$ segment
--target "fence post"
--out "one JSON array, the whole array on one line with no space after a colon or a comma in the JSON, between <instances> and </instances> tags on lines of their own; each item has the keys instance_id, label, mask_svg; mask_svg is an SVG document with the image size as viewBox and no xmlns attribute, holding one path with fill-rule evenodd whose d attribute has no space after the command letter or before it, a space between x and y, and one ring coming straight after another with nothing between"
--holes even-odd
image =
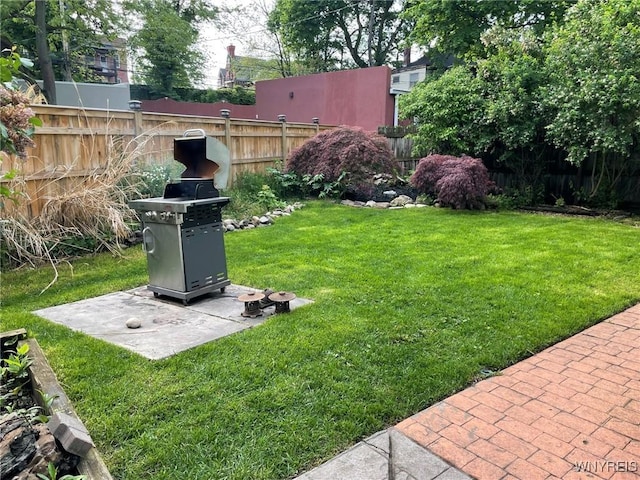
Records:
<instances>
[{"instance_id":1,"label":"fence post","mask_svg":"<svg viewBox=\"0 0 640 480\"><path fill-rule=\"evenodd\" d=\"M142 132L142 105L141 101L137 100L129 100L129 109L133 112L134 134L134 138L137 142L137 138Z\"/></svg>"},{"instance_id":2,"label":"fence post","mask_svg":"<svg viewBox=\"0 0 640 480\"><path fill-rule=\"evenodd\" d=\"M278 116L278 120L281 122L282 128L282 135L281 139L282 149L282 159L283 165L286 160L287 150L287 134L286 115L282 114Z\"/></svg>"},{"instance_id":3,"label":"fence post","mask_svg":"<svg viewBox=\"0 0 640 480\"><path fill-rule=\"evenodd\" d=\"M225 121L225 142L227 149L231 150L231 139L230 116L230 110L228 109L221 109L220 111L221 117L223 117Z\"/></svg>"},{"instance_id":4,"label":"fence post","mask_svg":"<svg viewBox=\"0 0 640 480\"><path fill-rule=\"evenodd\" d=\"M225 142L228 149L231 150L231 123L230 118L226 118L225 121Z\"/></svg>"},{"instance_id":5,"label":"fence post","mask_svg":"<svg viewBox=\"0 0 640 480\"><path fill-rule=\"evenodd\" d=\"M142 112L140 111L134 111L134 138L137 138L136 139L141 135L143 131L142 122Z\"/></svg>"}]
</instances>

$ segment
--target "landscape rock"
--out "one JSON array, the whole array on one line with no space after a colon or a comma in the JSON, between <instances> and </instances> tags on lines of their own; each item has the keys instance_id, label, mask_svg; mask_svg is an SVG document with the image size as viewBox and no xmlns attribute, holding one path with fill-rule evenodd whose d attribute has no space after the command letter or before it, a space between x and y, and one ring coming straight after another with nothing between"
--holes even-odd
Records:
<instances>
[{"instance_id":1,"label":"landscape rock","mask_svg":"<svg viewBox=\"0 0 640 480\"><path fill-rule=\"evenodd\" d=\"M400 195L391 200L390 205L392 207L403 207L407 205L408 204L412 204L414 200L410 197L406 195Z\"/></svg>"},{"instance_id":2,"label":"landscape rock","mask_svg":"<svg viewBox=\"0 0 640 480\"><path fill-rule=\"evenodd\" d=\"M416 208L423 208L429 206L422 203L414 203L413 198L407 195L400 194L388 202L371 200L364 202L348 199L343 200L339 203L342 205L356 207L363 207L361 206L380 209L387 209Z\"/></svg>"},{"instance_id":3,"label":"landscape rock","mask_svg":"<svg viewBox=\"0 0 640 480\"><path fill-rule=\"evenodd\" d=\"M132 317L125 321L127 328L134 329L140 328L142 324L140 319L133 317Z\"/></svg>"},{"instance_id":4,"label":"landscape rock","mask_svg":"<svg viewBox=\"0 0 640 480\"><path fill-rule=\"evenodd\" d=\"M374 185L381 185L388 184L393 180L393 176L389 174L383 173L378 174L374 175L373 180Z\"/></svg>"},{"instance_id":5,"label":"landscape rock","mask_svg":"<svg viewBox=\"0 0 640 480\"><path fill-rule=\"evenodd\" d=\"M224 219L222 222L224 231L227 232L239 231L252 228L268 226L274 223L275 219L280 217L289 216L296 210L303 208L304 204L297 202L282 208L278 208L268 212L260 216L252 216L252 217L239 220L235 219Z\"/></svg>"}]
</instances>

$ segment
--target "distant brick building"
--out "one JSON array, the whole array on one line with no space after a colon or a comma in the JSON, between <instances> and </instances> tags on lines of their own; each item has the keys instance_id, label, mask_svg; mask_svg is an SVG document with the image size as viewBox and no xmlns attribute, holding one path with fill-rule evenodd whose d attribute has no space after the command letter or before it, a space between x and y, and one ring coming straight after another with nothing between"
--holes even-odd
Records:
<instances>
[{"instance_id":1,"label":"distant brick building","mask_svg":"<svg viewBox=\"0 0 640 480\"><path fill-rule=\"evenodd\" d=\"M99 77L102 83L108 83L112 84L123 83L129 83L128 74L127 58L125 52L125 43L123 39L117 39L113 41L104 40L100 45L94 47L94 55L85 55L85 65L91 72Z\"/></svg>"},{"instance_id":2,"label":"distant brick building","mask_svg":"<svg viewBox=\"0 0 640 480\"><path fill-rule=\"evenodd\" d=\"M257 80L273 77L273 68L269 65L269 61L259 58L244 56L237 56L235 53L235 46L230 44L227 48L227 56L225 68L219 69L218 82L218 88L231 88L236 86L247 87L252 87Z\"/></svg>"}]
</instances>

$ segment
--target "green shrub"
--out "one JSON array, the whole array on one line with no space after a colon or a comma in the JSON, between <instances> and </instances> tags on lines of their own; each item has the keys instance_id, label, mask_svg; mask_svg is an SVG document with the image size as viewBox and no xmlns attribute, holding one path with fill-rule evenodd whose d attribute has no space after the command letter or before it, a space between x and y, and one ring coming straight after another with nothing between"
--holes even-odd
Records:
<instances>
[{"instance_id":1,"label":"green shrub","mask_svg":"<svg viewBox=\"0 0 640 480\"><path fill-rule=\"evenodd\" d=\"M323 173L312 175L310 174L300 175L294 172L286 172L273 168L267 169L271 175L272 183L275 187L275 192L280 192L280 196L288 198L295 197L305 198L311 196L316 196L319 198L339 198L347 189L346 180L347 172L342 172L338 178L334 181L326 181Z\"/></svg>"},{"instance_id":2,"label":"green shrub","mask_svg":"<svg viewBox=\"0 0 640 480\"><path fill-rule=\"evenodd\" d=\"M231 187L221 193L231 198L231 203L224 208L224 214L225 218L248 218L255 215L261 215L270 210L283 207L285 204L271 187L272 180L269 174L249 172L242 172L237 175Z\"/></svg>"},{"instance_id":3,"label":"green shrub","mask_svg":"<svg viewBox=\"0 0 640 480\"><path fill-rule=\"evenodd\" d=\"M158 197L163 196L165 187L167 183L179 177L185 167L178 162L173 161L169 163L154 163L140 166L135 168L133 172L133 176L134 180L137 184L137 189L141 197L145 198L150 197Z\"/></svg>"},{"instance_id":4,"label":"green shrub","mask_svg":"<svg viewBox=\"0 0 640 480\"><path fill-rule=\"evenodd\" d=\"M263 185L269 185L268 174L252 172L241 172L235 177L231 190L240 194L250 197L257 197L258 193L262 190Z\"/></svg>"},{"instance_id":5,"label":"green shrub","mask_svg":"<svg viewBox=\"0 0 640 480\"><path fill-rule=\"evenodd\" d=\"M302 197L308 196L307 195L305 187L300 176L294 172L286 172L279 168L275 167L276 168L267 168L269 175L269 185L276 195L281 198Z\"/></svg>"},{"instance_id":6,"label":"green shrub","mask_svg":"<svg viewBox=\"0 0 640 480\"><path fill-rule=\"evenodd\" d=\"M277 208L281 208L285 206L285 203L278 199L275 194L268 185L264 184L261 189L256 195L257 199L257 203L261 206L266 210L271 210Z\"/></svg>"}]
</instances>

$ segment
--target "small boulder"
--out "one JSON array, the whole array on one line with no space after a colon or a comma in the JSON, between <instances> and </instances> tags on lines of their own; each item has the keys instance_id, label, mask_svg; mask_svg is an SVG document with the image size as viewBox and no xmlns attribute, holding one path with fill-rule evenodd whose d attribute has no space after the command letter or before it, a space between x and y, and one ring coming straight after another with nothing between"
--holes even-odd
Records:
<instances>
[{"instance_id":1,"label":"small boulder","mask_svg":"<svg viewBox=\"0 0 640 480\"><path fill-rule=\"evenodd\" d=\"M401 207L414 202L413 201L412 198L406 195L401 195L391 200L390 205L393 207L397 207L395 206Z\"/></svg>"},{"instance_id":2,"label":"small boulder","mask_svg":"<svg viewBox=\"0 0 640 480\"><path fill-rule=\"evenodd\" d=\"M138 318L132 317L125 322L127 328L134 329L140 328L142 324L140 320Z\"/></svg>"}]
</instances>

